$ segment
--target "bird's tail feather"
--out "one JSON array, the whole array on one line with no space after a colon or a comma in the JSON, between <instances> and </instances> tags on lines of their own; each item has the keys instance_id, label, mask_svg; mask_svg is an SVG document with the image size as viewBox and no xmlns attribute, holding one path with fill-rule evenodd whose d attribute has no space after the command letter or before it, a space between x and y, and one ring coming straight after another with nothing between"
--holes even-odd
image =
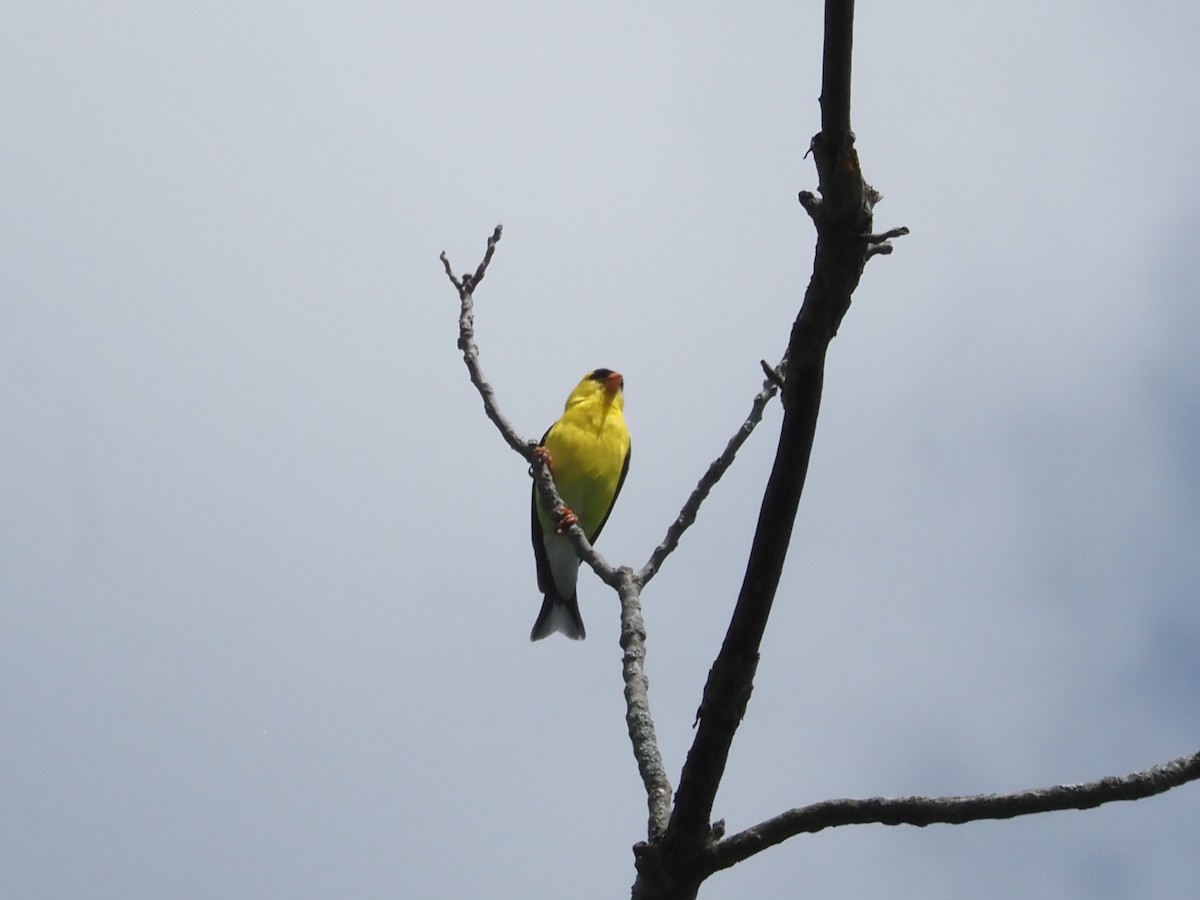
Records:
<instances>
[{"instance_id":1,"label":"bird's tail feather","mask_svg":"<svg viewBox=\"0 0 1200 900\"><path fill-rule=\"evenodd\" d=\"M530 641L541 640L556 632L560 632L572 640L582 640L587 636L577 601L577 595L573 594L569 599L564 599L554 591L550 591L545 596L539 613L530 634Z\"/></svg>"}]
</instances>

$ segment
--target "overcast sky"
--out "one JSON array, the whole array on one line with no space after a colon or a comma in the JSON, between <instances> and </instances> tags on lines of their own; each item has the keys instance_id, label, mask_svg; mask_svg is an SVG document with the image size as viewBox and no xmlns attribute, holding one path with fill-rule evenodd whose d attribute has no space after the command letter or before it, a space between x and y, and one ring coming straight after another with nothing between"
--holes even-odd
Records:
<instances>
[{"instance_id":1,"label":"overcast sky","mask_svg":"<svg viewBox=\"0 0 1200 900\"><path fill-rule=\"evenodd\" d=\"M742 420L761 381L760 358L778 359L810 273L814 232L794 196L816 184L806 145L819 126L820 3L248 3L22 3L0 11L0 896L19 898L627 897L646 807L624 726L616 598L588 572L580 581L587 642L526 639L539 605L528 533L529 477L484 416L455 346L457 301L436 256L473 269L496 222L506 231L477 303L482 361L506 413L526 436L541 435L580 376L601 365L623 372L635 454L623 495L598 547L611 562L641 566L699 476ZM788 808L832 797L1006 791L1128 772L1200 747L1200 281L1194 260L1200 221L1200 6L1176 2L864 2L858 3L852 115L866 176L886 197L875 224L912 228L891 257L872 259L832 350L812 467L750 706L715 807L732 833ZM1195 784L1144 802L1004 822L914 829L863 825L795 839L709 881L704 898L1192 898L1200 879ZM779 429L775 406L645 596L652 706L673 784L689 744L703 679L725 631Z\"/></svg>"}]
</instances>

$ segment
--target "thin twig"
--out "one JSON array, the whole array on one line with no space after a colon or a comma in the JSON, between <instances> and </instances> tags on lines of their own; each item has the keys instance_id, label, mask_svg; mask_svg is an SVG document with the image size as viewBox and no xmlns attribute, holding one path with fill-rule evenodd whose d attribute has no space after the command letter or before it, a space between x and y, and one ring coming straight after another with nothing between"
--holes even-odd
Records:
<instances>
[{"instance_id":1,"label":"thin twig","mask_svg":"<svg viewBox=\"0 0 1200 900\"><path fill-rule=\"evenodd\" d=\"M761 390L755 397L749 415L728 442L723 452L710 465L688 498L677 517L670 525L662 541L636 576L638 583L643 586L653 578L665 560L677 547L684 533L694 523L700 506L733 462L737 453L761 420L766 406L779 391L787 364L786 355L779 366L772 370L763 361L763 368L769 372Z\"/></svg>"},{"instance_id":2,"label":"thin twig","mask_svg":"<svg viewBox=\"0 0 1200 900\"><path fill-rule=\"evenodd\" d=\"M863 237L867 244L866 258L869 259L877 255L890 255L893 251L893 246L889 241L895 238L907 235L910 231L907 227L902 226L893 228L880 234L868 234Z\"/></svg>"},{"instance_id":3,"label":"thin twig","mask_svg":"<svg viewBox=\"0 0 1200 900\"><path fill-rule=\"evenodd\" d=\"M1002 819L1054 811L1091 809L1110 802L1138 800L1164 792L1191 781L1200 780L1200 752L1119 777L1114 776L1083 784L1070 784L1011 793L968 796L835 799L788 811L719 842L710 851L711 872L726 868L798 834L815 832L832 827L855 824L913 825L921 827L936 823L957 824L983 820Z\"/></svg>"},{"instance_id":4,"label":"thin twig","mask_svg":"<svg viewBox=\"0 0 1200 900\"><path fill-rule=\"evenodd\" d=\"M778 389L783 390L785 375L784 370L786 359L779 365L773 367L764 359L760 361L760 365L769 383L773 385Z\"/></svg>"},{"instance_id":5,"label":"thin twig","mask_svg":"<svg viewBox=\"0 0 1200 900\"><path fill-rule=\"evenodd\" d=\"M892 239L907 235L911 232L907 226L900 226L889 230L879 234L868 234L863 237L868 244L879 244Z\"/></svg>"},{"instance_id":6,"label":"thin twig","mask_svg":"<svg viewBox=\"0 0 1200 900\"><path fill-rule=\"evenodd\" d=\"M497 225L488 240L485 255L474 273L465 274L461 279L455 276L444 250L440 255L446 274L458 292L460 300L459 331L458 346L462 353L471 381L481 396L487 416L495 425L508 445L526 459L530 459L529 442L519 436L510 422L500 413L494 391L483 375L479 359L479 350L474 340L474 310L473 289L483 278L502 234L502 225Z\"/></svg>"}]
</instances>

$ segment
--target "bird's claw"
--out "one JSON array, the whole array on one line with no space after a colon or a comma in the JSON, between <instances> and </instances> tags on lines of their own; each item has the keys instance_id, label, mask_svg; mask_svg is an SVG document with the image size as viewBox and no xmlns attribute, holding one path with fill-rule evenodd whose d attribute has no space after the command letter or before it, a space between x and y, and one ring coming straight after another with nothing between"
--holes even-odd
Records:
<instances>
[{"instance_id":1,"label":"bird's claw","mask_svg":"<svg viewBox=\"0 0 1200 900\"><path fill-rule=\"evenodd\" d=\"M545 464L548 468L552 468L552 458L548 449L543 446L536 446L531 451L531 455Z\"/></svg>"},{"instance_id":2,"label":"bird's claw","mask_svg":"<svg viewBox=\"0 0 1200 900\"><path fill-rule=\"evenodd\" d=\"M561 535L568 529L578 524L578 518L566 505L556 508L555 513L558 519L558 526L556 529L556 534Z\"/></svg>"},{"instance_id":3,"label":"bird's claw","mask_svg":"<svg viewBox=\"0 0 1200 900\"><path fill-rule=\"evenodd\" d=\"M578 518L575 513L564 505L555 508L554 514L557 521L556 534L561 535L570 528L578 524ZM543 446L536 446L531 449L531 456L545 464L547 468L552 469L552 458L548 449Z\"/></svg>"}]
</instances>

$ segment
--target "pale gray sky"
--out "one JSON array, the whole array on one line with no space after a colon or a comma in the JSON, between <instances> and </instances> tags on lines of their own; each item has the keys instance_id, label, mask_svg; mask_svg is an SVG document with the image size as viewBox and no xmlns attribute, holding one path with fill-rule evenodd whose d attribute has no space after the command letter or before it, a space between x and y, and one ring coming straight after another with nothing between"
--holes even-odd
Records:
<instances>
[{"instance_id":1,"label":"pale gray sky","mask_svg":"<svg viewBox=\"0 0 1200 900\"><path fill-rule=\"evenodd\" d=\"M506 234L477 302L482 361L515 425L537 437L583 372L604 365L624 372L635 454L626 489L598 548L612 561L641 565L699 475L742 419L761 380L758 359L779 357L810 270L813 232L794 195L816 181L804 148L818 126L821 4L285 4L15 3L0 14L0 896L27 898L625 897L646 810L624 727L615 599L589 574L580 583L587 642L526 640L539 603L527 530L529 478L484 417L455 347L457 302L436 258L444 248L460 271L474 266L496 221ZM1200 359L1194 236L1200 223L1200 87L1194 74L1200 10L1183 3L858 3L853 117L867 178L885 194L876 224L912 228L891 258L873 260L832 350L813 467L748 714L715 810L735 831L786 808L831 797L1009 790L1128 771L1196 749L1200 711ZM712 879L704 898L1186 898L1200 881L1194 785L1150 801L1008 822L924 829L848 828L799 839ZM645 598L652 700L668 768L676 781L702 684L735 596L779 425L775 407Z\"/></svg>"}]
</instances>

